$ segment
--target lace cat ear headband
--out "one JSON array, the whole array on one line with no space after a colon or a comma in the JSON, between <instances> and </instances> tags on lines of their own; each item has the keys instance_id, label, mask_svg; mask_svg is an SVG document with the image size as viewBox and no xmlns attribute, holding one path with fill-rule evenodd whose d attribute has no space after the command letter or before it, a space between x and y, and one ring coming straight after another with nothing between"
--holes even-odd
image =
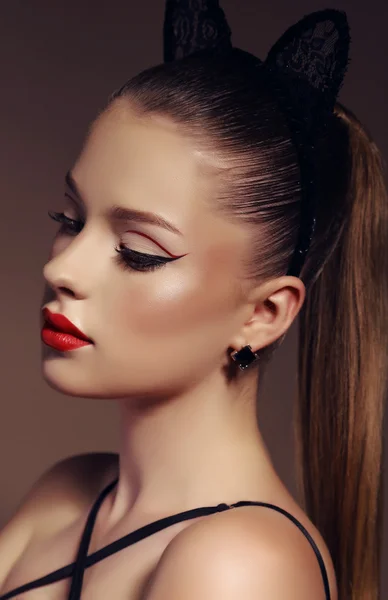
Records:
<instances>
[{"instance_id":1,"label":"lace cat ear headband","mask_svg":"<svg viewBox=\"0 0 388 600\"><path fill-rule=\"evenodd\" d=\"M258 62L268 75L269 84L273 86L280 107L286 119L298 157L301 183L301 213L298 240L286 275L299 276L314 235L319 192L315 175L315 166L319 160L317 140L322 139L334 114L334 106L348 66L350 38L348 23L345 12L327 9L307 15L287 30L271 48L265 60ZM168 62L182 58L201 50L210 49L226 54L233 49L231 41L231 31L218 0L167 0L166 4L164 28L164 61ZM243 371L258 358L248 344L239 351L232 352L231 357Z\"/></svg>"}]
</instances>

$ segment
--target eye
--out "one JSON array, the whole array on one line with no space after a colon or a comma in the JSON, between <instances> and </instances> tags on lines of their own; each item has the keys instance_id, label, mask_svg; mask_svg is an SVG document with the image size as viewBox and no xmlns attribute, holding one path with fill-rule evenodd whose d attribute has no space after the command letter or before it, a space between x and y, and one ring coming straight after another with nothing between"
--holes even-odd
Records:
<instances>
[{"instance_id":1,"label":"eye","mask_svg":"<svg viewBox=\"0 0 388 600\"><path fill-rule=\"evenodd\" d=\"M136 251L129 248L122 243L115 249L118 254L117 261L124 269L128 269L134 271L152 271L162 267L167 263L176 260L181 257L163 257L155 255L147 254ZM84 221L73 219L60 212L53 212L49 211L48 214L51 219L61 224L59 232L68 235L76 235L81 232L84 226Z\"/></svg>"},{"instance_id":2,"label":"eye","mask_svg":"<svg viewBox=\"0 0 388 600\"><path fill-rule=\"evenodd\" d=\"M80 220L71 219L71 218L60 212L53 212L49 211L48 214L51 219L61 224L60 232L70 235L77 235L83 229L84 223Z\"/></svg>"},{"instance_id":3,"label":"eye","mask_svg":"<svg viewBox=\"0 0 388 600\"><path fill-rule=\"evenodd\" d=\"M152 271L162 267L167 263L176 260L181 257L171 258L141 253L131 249L122 244L120 244L118 248L115 249L118 254L118 262L123 268L138 271Z\"/></svg>"}]
</instances>

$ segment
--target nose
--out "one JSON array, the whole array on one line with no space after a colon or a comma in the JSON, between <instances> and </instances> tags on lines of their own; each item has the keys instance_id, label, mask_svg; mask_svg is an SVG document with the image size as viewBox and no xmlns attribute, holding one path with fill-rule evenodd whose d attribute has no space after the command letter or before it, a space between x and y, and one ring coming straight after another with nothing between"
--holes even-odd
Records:
<instances>
[{"instance_id":1,"label":"nose","mask_svg":"<svg viewBox=\"0 0 388 600\"><path fill-rule=\"evenodd\" d=\"M72 240L66 246L59 249L55 242L50 259L43 268L43 276L49 287L58 295L67 296L76 299L85 299L88 295L88 291L89 279L87 273L89 264L89 276L90 274L90 263L85 255L81 239L82 238L78 237Z\"/></svg>"}]
</instances>

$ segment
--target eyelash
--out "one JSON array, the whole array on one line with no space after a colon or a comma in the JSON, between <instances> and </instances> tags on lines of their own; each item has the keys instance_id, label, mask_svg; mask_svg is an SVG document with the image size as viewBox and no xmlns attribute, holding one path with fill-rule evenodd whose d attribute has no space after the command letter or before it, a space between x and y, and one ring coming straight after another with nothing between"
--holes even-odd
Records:
<instances>
[{"instance_id":1,"label":"eyelash","mask_svg":"<svg viewBox=\"0 0 388 600\"><path fill-rule=\"evenodd\" d=\"M138 252L127 247L123 243L114 249L118 252L117 260L118 264L125 269L143 272L153 271L163 266L167 263L176 260L176 258L170 258L147 254ZM61 224L60 232L74 236L81 232L84 226L83 221L72 219L63 213L49 211L48 215L53 220Z\"/></svg>"}]
</instances>

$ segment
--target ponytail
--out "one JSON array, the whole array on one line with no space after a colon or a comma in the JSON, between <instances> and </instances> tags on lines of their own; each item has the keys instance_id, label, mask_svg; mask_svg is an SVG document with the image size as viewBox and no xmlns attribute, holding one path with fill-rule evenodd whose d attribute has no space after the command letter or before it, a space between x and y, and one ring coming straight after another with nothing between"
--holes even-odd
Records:
<instances>
[{"instance_id":1,"label":"ponytail","mask_svg":"<svg viewBox=\"0 0 388 600\"><path fill-rule=\"evenodd\" d=\"M337 245L308 294L300 314L299 331L300 335L297 422L299 463L301 467L300 483L306 511L325 539L332 557L337 577L339 600L378 600L382 521L382 427L384 402L387 389L388 349L388 205L383 176L381 158L377 148L353 114L338 104L335 111L348 128L352 163L348 194L349 206L346 224Z\"/></svg>"}]
</instances>

